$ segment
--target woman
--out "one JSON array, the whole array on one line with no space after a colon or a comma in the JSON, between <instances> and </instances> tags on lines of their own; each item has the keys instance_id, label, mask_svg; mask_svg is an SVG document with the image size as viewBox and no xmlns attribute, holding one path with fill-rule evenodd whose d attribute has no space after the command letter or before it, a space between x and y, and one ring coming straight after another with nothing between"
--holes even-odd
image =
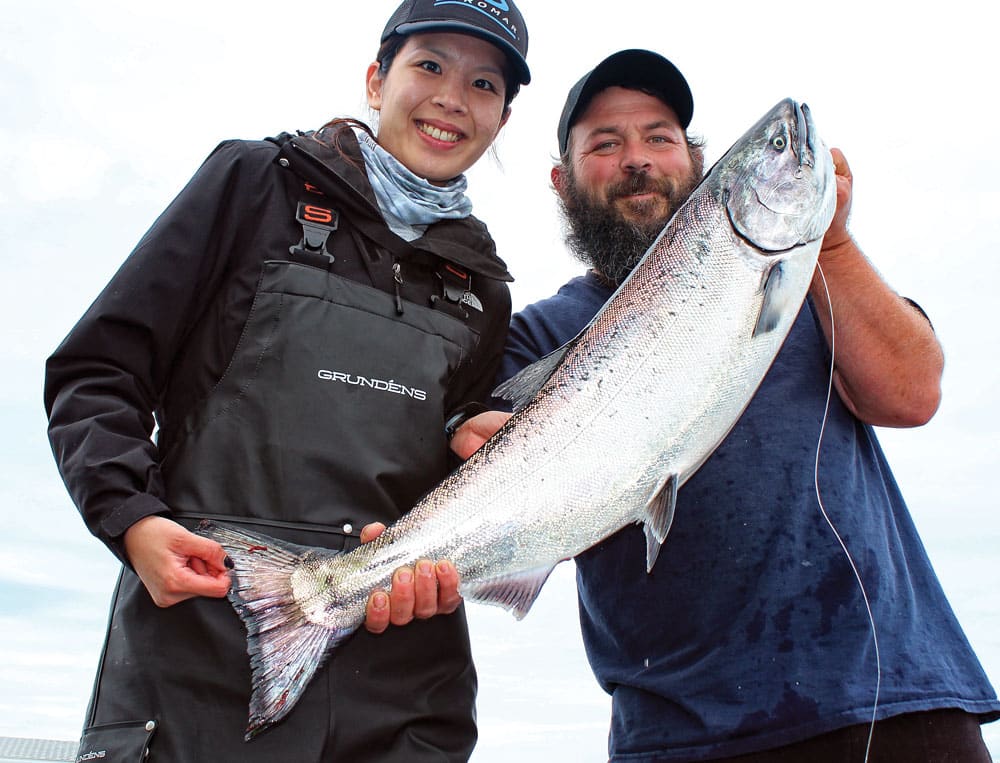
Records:
<instances>
[{"instance_id":1,"label":"woman","mask_svg":"<svg viewBox=\"0 0 1000 763\"><path fill-rule=\"evenodd\" d=\"M486 397L498 366L510 310L507 272L485 227L470 214L463 174L487 150L510 114L509 101L528 80L526 29L513 4L501 16L481 9L494 4L406 0L391 17L367 77L368 103L380 114L377 135L353 120L335 120L319 132L221 144L155 224L48 362L45 395L52 446L65 481L90 530L124 562L79 754L101 754L103 759L172 761L467 760L475 743L475 677L462 610L377 636L360 631L318 672L288 718L247 744L243 740L251 683L243 628L226 599L229 562L220 546L188 531L202 517L218 518L299 543L349 549L369 521L393 522L448 471L445 420L465 404Z\"/></svg>"}]
</instances>

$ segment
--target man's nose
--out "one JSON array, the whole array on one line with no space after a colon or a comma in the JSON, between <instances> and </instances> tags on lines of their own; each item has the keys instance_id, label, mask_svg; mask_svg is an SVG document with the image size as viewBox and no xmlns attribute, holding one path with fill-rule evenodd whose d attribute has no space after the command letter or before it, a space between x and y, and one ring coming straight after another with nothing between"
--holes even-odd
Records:
<instances>
[{"instance_id":1,"label":"man's nose","mask_svg":"<svg viewBox=\"0 0 1000 763\"><path fill-rule=\"evenodd\" d=\"M622 170L628 173L644 173L649 171L652 166L652 161L648 150L644 144L630 141L625 144L621 159L620 165Z\"/></svg>"}]
</instances>

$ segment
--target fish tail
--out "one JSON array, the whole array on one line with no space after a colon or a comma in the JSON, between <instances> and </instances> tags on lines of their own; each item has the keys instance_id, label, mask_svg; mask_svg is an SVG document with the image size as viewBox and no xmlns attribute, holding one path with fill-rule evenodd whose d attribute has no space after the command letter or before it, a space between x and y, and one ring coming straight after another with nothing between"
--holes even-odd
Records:
<instances>
[{"instance_id":1,"label":"fish tail","mask_svg":"<svg viewBox=\"0 0 1000 763\"><path fill-rule=\"evenodd\" d=\"M293 573L317 555L317 549L304 547L244 530L203 520L196 529L198 533L220 543L234 563L233 582L228 598L247 629L247 650L250 657L252 683L248 724L245 737L248 741L282 719L297 702L311 678L333 648L349 636L355 629L337 630L310 621L293 591Z\"/></svg>"}]
</instances>

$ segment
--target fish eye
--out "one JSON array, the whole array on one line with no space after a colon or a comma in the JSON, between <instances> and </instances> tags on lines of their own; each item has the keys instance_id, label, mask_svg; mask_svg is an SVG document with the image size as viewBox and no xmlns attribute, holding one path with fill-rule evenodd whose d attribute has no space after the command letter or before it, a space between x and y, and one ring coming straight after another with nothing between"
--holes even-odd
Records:
<instances>
[{"instance_id":1,"label":"fish eye","mask_svg":"<svg viewBox=\"0 0 1000 763\"><path fill-rule=\"evenodd\" d=\"M787 145L787 139L783 134L775 135L772 141L772 146L776 149L780 151L784 150Z\"/></svg>"}]
</instances>

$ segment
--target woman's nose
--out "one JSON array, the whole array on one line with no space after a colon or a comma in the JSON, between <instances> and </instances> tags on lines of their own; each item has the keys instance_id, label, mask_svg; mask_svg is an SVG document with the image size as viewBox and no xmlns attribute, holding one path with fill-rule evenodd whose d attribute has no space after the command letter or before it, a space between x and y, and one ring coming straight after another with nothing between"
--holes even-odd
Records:
<instances>
[{"instance_id":1,"label":"woman's nose","mask_svg":"<svg viewBox=\"0 0 1000 763\"><path fill-rule=\"evenodd\" d=\"M440 106L450 112L464 112L467 107L464 88L458 78L453 77L443 76L438 89L432 100L434 104Z\"/></svg>"}]
</instances>

